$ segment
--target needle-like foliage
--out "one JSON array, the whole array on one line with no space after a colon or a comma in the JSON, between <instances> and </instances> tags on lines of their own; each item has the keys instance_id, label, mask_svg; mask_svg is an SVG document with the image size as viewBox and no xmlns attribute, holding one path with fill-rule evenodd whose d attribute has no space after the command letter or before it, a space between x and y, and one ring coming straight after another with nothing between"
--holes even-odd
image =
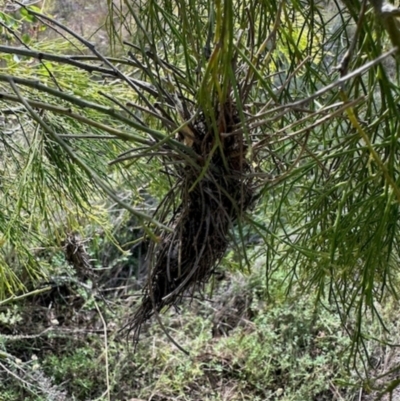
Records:
<instances>
[{"instance_id":1,"label":"needle-like foliage","mask_svg":"<svg viewBox=\"0 0 400 401\"><path fill-rule=\"evenodd\" d=\"M135 329L165 306L177 305L185 292L208 280L232 240L246 261L243 224L251 226L263 241L268 280L280 269L288 272L286 279L335 303L345 319L354 312L357 318L351 330L360 341L360 320L367 309L376 312L376 304L387 294L398 295L399 231L399 97L397 9L372 1L260 1L128 0L109 3L109 31L113 49L121 53L118 58L109 58L99 53L93 44L35 9L22 8L26 14L70 37L75 47L74 55L43 50L39 42L29 46L1 46L3 69L0 75L2 110L17 117L19 129L12 135L1 133L4 177L3 200L0 218L4 249L19 248L18 256L32 257L23 240L22 231L37 235L57 220L52 214L67 207L88 208L93 191L110 197L135 214L152 241L147 259L150 272L142 304L132 321ZM126 175L134 186L163 174L168 187L155 215L149 215L120 200L106 166L109 162ZM10 291L14 280L5 260L0 271Z\"/></svg>"}]
</instances>

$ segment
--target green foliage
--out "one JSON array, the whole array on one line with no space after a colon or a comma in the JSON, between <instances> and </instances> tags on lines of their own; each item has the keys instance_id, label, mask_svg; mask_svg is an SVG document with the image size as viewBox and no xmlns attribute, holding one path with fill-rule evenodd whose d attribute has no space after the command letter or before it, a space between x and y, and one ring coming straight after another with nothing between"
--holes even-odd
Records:
<instances>
[{"instance_id":1,"label":"green foliage","mask_svg":"<svg viewBox=\"0 0 400 401\"><path fill-rule=\"evenodd\" d=\"M146 190L165 193L172 184L155 172L163 164L162 158L152 158L152 165L144 163L153 145L133 159L128 166L117 164L111 175L106 163L130 148L121 138L149 147L148 137L177 149L184 151L164 130L162 122L154 116L147 99L168 92L170 97L183 96L209 115L215 126L216 117L212 115L215 101L222 103L230 91L237 105L252 153L258 155L260 170L269 173L261 185L263 215L269 215L268 222L255 226L268 245L268 253L279 249L280 257L270 256L270 271L276 271L281 263L291 264L295 276L300 269L303 282L322 295L327 289L345 309L371 307L380 290L396 291L392 270L396 263L398 247L396 218L399 191L393 175L397 168L397 114L396 89L388 74L393 72L379 64L365 69L365 75L358 74L340 91L333 89L313 101L306 95L317 91L332 81L332 68L340 63L345 51L339 43L356 41L357 51L352 54L351 66L353 70L364 65L366 59L375 60L388 42L383 35L372 35L373 14L366 13L354 39L356 15L362 14L360 1L347 9L334 5L329 15L323 12L313 2L304 7L301 1L293 2L292 7L274 2L258 2L246 8L245 4L228 2L214 6L208 2L175 4L169 1L129 3L119 9L110 6L110 19L129 13L119 20L133 40L131 59L119 69L101 55L96 56L110 67L108 73L120 77L114 84L99 80L99 67L88 64L80 69L63 58L37 57L32 67L32 59L3 59L20 90L13 95L15 101L38 95L43 103L44 117L34 115L32 109L19 122L36 126L35 136L24 139L35 146L18 143L18 155L12 150L17 144L8 143L8 155L24 173L14 181L15 169L8 169L10 186L5 188L6 199L4 221L20 221L14 234L4 225L4 241L11 243L33 277L40 272L29 253L29 248L18 239L18 232L25 230L38 234L43 230L39 221L49 226L67 209L77 206L84 212L94 203L89 194L106 194L118 200L113 183L134 188L157 178L157 184ZM135 66L135 74L158 91L139 93L125 76ZM58 52L90 50L84 39L74 34L70 45L56 48ZM297 99L308 105L307 111L298 111L292 102ZM132 113L124 105L131 101L142 105ZM46 52L47 41L34 44L36 51ZM183 123L179 110L173 115L175 127ZM24 15L38 18L37 10L22 9ZM153 61L155 52L168 61L164 65ZM105 131L112 132L116 139L99 140ZM132 209L140 221L155 221ZM83 135L96 135L98 140L78 139ZM89 80L84 70L92 68L93 76ZM233 57L241 68L234 70L231 61ZM357 102L351 107L342 100L351 99ZM19 280L6 280L16 288ZM212 52L209 59L202 54L206 50ZM389 67L397 70L397 64L387 62ZM36 211L30 215L22 215L25 210ZM3 276L12 276L3 266ZM112 31L115 41L120 29ZM386 117L373 120L373 114ZM30 79L34 74L40 85ZM137 133L126 134L132 127ZM11 207L17 198L18 208ZM4 90L9 87L4 77ZM143 114L143 106L151 112ZM240 26L240 35L234 34Z\"/></svg>"},{"instance_id":2,"label":"green foliage","mask_svg":"<svg viewBox=\"0 0 400 401\"><path fill-rule=\"evenodd\" d=\"M43 370L49 376L54 378L54 383L60 385L67 380L70 393L77 399L93 399L99 396L101 392L99 384L103 385L102 380L104 376L104 364L99 362L94 349L88 345L73 350L72 352L61 357L55 355L51 355L43 360ZM100 378L100 384L98 381Z\"/></svg>"},{"instance_id":3,"label":"green foliage","mask_svg":"<svg viewBox=\"0 0 400 401\"><path fill-rule=\"evenodd\" d=\"M18 308L15 304L13 307L8 308L5 312L1 312L0 315L0 323L2 326L11 327L17 323L21 322L23 318L22 317L18 312L19 312Z\"/></svg>"},{"instance_id":4,"label":"green foliage","mask_svg":"<svg viewBox=\"0 0 400 401\"><path fill-rule=\"evenodd\" d=\"M25 23L56 23L33 8L21 8L19 16L0 13L1 31L12 48L1 47L0 100L3 126L0 135L0 299L23 291L67 268L59 253L61 243L70 232L90 233L95 245L91 252L99 259L103 241L115 244L105 198L130 211L139 234L156 242L155 227L168 231L164 224L179 203L178 199L163 204L164 196L174 190L179 179L171 166L184 162L198 169L199 181L209 173L207 161L200 160L191 147L175 139L201 111L210 122L215 140L212 151L224 153L218 140L219 122L218 108L231 98L240 119L233 135L245 134L246 156L253 165L259 202L245 222L239 222L232 237L237 249L228 254L227 263L234 271L253 264L245 249L244 233L249 225L261 240L256 254L265 261L267 282L253 287L265 299L278 301L255 316L253 332L238 328L231 337L221 340L213 355L204 362L200 350L210 339L203 319L191 323L198 338L189 344L199 359L186 360L167 347L150 360L168 362L159 377L157 391L171 388L171 394L183 396L186 387L207 378L207 371L230 375L259 392L285 390L280 396L298 400L326 390L326 381L338 382L342 373L338 350L343 353L348 345L354 356L368 343L362 321L383 318L379 303L399 295L398 265L400 253L398 213L400 200L399 167L399 65L391 46L397 42L392 30L386 36L387 22L394 18L362 1L327 2L326 9L317 1L160 1L127 1L117 7L111 0L108 29L115 49L126 40L130 57L104 57L85 39L58 25L72 40L37 40L22 30ZM72 355L47 359L48 366L59 365L58 377L82 370L87 351L83 346ZM73 391L86 397L95 388L91 378L82 374ZM143 209L144 193L159 201L158 216ZM286 296L293 294L316 294L316 298L305 298L289 311ZM335 306L339 316L329 314L316 306L319 300ZM351 343L343 335L331 337L342 324L349 330ZM52 248L52 257L45 262L37 250ZM19 315L1 315L3 323ZM302 385L305 377L315 377L314 381ZM121 236L120 241L126 244L133 240ZM29 48L15 47L24 42ZM130 220L124 215L119 224Z\"/></svg>"},{"instance_id":5,"label":"green foliage","mask_svg":"<svg viewBox=\"0 0 400 401\"><path fill-rule=\"evenodd\" d=\"M242 128L249 131L253 150L261 159L260 170L269 174L262 187L259 218L249 221L265 241L269 275L289 266L292 272L284 278L293 281L301 280L307 290L315 291L322 297L328 294L345 314L354 308L361 320L365 306L374 309L374 300L380 299L385 292L398 293L396 265L399 258L398 219L399 190L396 175L399 165L397 133L398 64L389 59L364 68L364 73L355 74L337 88L323 89L341 74L331 72L339 65L342 75L365 65L367 60L376 60L390 45L382 30L373 31L375 14L364 12L361 0L341 6L334 1L327 12L314 2L291 1L290 7L284 2L252 2L248 4L225 2L213 7L210 2L184 3L150 1L129 9L130 17L125 26L137 49L151 48L168 58L171 65L180 69L182 78L179 84L190 98L194 96L202 110L212 110L210 94L218 93L220 102L229 85L241 87L237 92L233 89L235 100L249 117ZM161 68L156 75L143 68L141 76L158 85L158 75L169 75ZM245 79L231 70L230 56L248 74ZM210 25L214 52L208 60L201 54L208 49ZM139 54L146 65L153 65L148 55ZM200 65L198 75L192 75L196 63ZM308 97L320 89L321 95ZM345 57L346 51L354 45L354 49ZM110 7L110 12L120 15L117 10Z\"/></svg>"},{"instance_id":6,"label":"green foliage","mask_svg":"<svg viewBox=\"0 0 400 401\"><path fill-rule=\"evenodd\" d=\"M344 335L340 333L340 320L335 316L321 310L316 310L312 306L297 300L296 304L286 303L269 308L267 312L254 320L257 329L250 333L236 333L220 343L218 348L222 354L233 356L232 364L237 367L238 374L244 381L271 396L281 394L282 400L295 400L310 399L317 394L329 392L331 382L337 385L339 380L346 376L343 361L343 353L349 345L349 339ZM216 362L223 359L219 357Z\"/></svg>"},{"instance_id":7,"label":"green foliage","mask_svg":"<svg viewBox=\"0 0 400 401\"><path fill-rule=\"evenodd\" d=\"M22 379L35 385L24 391L24 384L6 374L0 365L0 393L33 401L48 399L51 394L57 394L60 400L68 399L83 400L91 399L106 400L107 379L105 357L107 352L111 399L122 400L133 398L175 400L223 400L229 388L233 400L262 400L269 397L289 401L301 401L305 399L335 399L352 400L360 387L375 387L368 368L365 372L360 359L350 370L347 363L351 356L352 340L347 334L335 309L317 302L315 295L304 296L298 284L293 284L288 297L288 286L282 286L278 276L267 283L264 270L264 261L255 255L254 268L246 279L238 272L213 288L213 301L197 300L184 304L180 315L172 311L164 316L163 322L179 344L191 352L189 357L179 351L166 338L158 325L149 326L135 352L131 344L112 332L126 315L126 306L117 299L112 299L112 310L106 305L101 306L101 311L108 323L109 335L106 349L100 323L92 296L78 287L73 294L74 305L82 305L72 313L67 298L53 298L51 306L46 308L51 316L64 316L63 324L34 339L25 339L15 335L0 335L0 362ZM371 357L389 359L390 349L370 339L378 336L385 342L396 342L398 328L394 305L388 305L380 311L385 319L395 323L387 327L393 335L383 334L379 321L368 318L365 323L370 337L364 343ZM27 326L27 314L31 314L32 308L42 309L31 302L16 305L0 319L1 332L6 328L20 331ZM54 257L62 269L63 260L57 253ZM23 360L17 363L11 354ZM219 326L223 326L227 329L219 333ZM355 324L355 316L347 324ZM384 356L380 355L380 346L384 351ZM282 277L288 272L281 271Z\"/></svg>"}]
</instances>

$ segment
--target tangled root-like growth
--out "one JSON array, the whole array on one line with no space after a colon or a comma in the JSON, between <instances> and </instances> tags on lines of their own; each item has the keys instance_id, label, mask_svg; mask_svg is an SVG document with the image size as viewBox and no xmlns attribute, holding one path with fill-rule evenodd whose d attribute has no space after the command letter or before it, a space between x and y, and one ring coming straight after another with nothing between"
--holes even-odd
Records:
<instances>
[{"instance_id":1,"label":"tangled root-like growth","mask_svg":"<svg viewBox=\"0 0 400 401\"><path fill-rule=\"evenodd\" d=\"M178 179L177 191L169 193L169 197L180 197L179 206L167 224L173 231L160 233L160 241L151 248L148 255L151 268L148 280L145 286L142 303L134 316L133 329L138 333L142 324L162 308L178 305L185 293L190 289L192 296L196 284L202 284L208 280L227 249L229 231L233 224L251 204L253 197L251 171L251 165L246 159L247 147L243 140L243 134L230 134L240 121L232 104L228 103L218 114L218 134L210 126L203 114L189 127L194 135L192 146L193 150L202 157L203 165L196 168L185 163L176 168ZM216 147L215 140L220 141L220 145ZM173 203L164 200L168 205Z\"/></svg>"},{"instance_id":2,"label":"tangled root-like growth","mask_svg":"<svg viewBox=\"0 0 400 401\"><path fill-rule=\"evenodd\" d=\"M66 238L63 242L63 249L65 256L67 262L73 267L77 274L78 278L82 280L86 279L90 279L96 282L96 275L93 270L90 257L85 247L84 243L81 239L78 234L74 233L69 233Z\"/></svg>"}]
</instances>

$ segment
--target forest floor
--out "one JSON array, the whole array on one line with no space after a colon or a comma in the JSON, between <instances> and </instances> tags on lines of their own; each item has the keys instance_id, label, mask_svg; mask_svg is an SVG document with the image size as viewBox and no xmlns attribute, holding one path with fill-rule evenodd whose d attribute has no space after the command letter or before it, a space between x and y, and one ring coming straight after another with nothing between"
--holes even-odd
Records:
<instances>
[{"instance_id":1,"label":"forest floor","mask_svg":"<svg viewBox=\"0 0 400 401\"><path fill-rule=\"evenodd\" d=\"M260 260L255 260L252 272L246 275L235 273L224 273L196 299L184 302L180 310L163 313L161 319L167 331L189 355L181 351L168 339L155 319L143 327L139 342L135 347L129 332L120 328L128 326L140 297L140 290L130 290L137 282L134 277L125 277L129 266L124 259L115 267L121 276L112 278L125 285L95 291L89 281L80 279L70 271L62 283L54 284L52 291L0 308L0 362L5 354L5 361L0 364L0 401L31 400L122 400L164 401L181 400L240 401L249 400L318 401L345 400L372 401L387 382L398 377L397 371L389 372L400 363L396 349L385 344L396 342L399 331L399 324L393 304L381 312L391 334L385 334L376 319L366 319L363 333L372 337L380 336L381 341L366 340L352 353L350 340L334 307L327 303L316 303L315 298L293 288L291 294L278 280L266 286L265 267ZM60 253L51 259L62 269L67 269ZM376 383L374 378L383 374L388 374Z\"/></svg>"}]
</instances>

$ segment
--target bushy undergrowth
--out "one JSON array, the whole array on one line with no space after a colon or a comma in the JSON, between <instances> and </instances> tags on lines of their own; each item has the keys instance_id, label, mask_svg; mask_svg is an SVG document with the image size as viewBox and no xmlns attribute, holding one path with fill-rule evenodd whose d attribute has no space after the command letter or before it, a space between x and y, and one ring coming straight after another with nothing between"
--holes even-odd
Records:
<instances>
[{"instance_id":1,"label":"bushy undergrowth","mask_svg":"<svg viewBox=\"0 0 400 401\"><path fill-rule=\"evenodd\" d=\"M337 314L315 302L314 297L298 292L295 285L288 296L287 289L277 280L269 283L268 294L261 259L257 259L252 272L246 277L236 273L226 273L222 281L211 283L214 287L212 300L207 299L212 288L205 289L204 298L185 302L179 314L172 310L161 317L170 335L191 355L180 352L166 337L159 325L154 322L144 327L139 344L134 348L129 338L120 335L119 330L139 298L139 291L130 289L117 296L118 292L105 292L101 296L88 286L65 269L64 273L76 279L58 286L53 293L19 302L7 309L0 307L0 400L108 400L127 400L133 397L142 400L273 400L294 401L353 400L363 386L368 388L365 372L359 377L349 365L351 342ZM376 345L368 351L378 360L382 360L383 352ZM370 337L379 335L379 325L370 321ZM58 270L67 267L58 253ZM108 335L105 340L102 316L107 323ZM122 258L116 266L119 270L125 262ZM99 250L88 248L95 255ZM362 372L360 359L357 366Z\"/></svg>"}]
</instances>

